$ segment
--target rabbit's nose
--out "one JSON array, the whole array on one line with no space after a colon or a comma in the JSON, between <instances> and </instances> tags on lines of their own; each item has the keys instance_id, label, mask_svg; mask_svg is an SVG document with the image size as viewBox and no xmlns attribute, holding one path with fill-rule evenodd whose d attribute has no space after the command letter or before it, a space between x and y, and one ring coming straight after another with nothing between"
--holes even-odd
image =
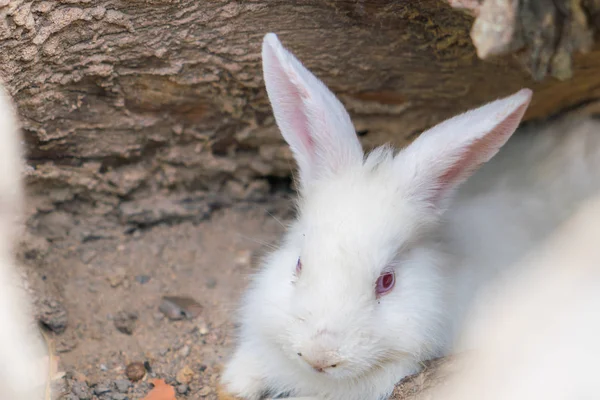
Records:
<instances>
[{"instance_id":1,"label":"rabbit's nose","mask_svg":"<svg viewBox=\"0 0 600 400\"><path fill-rule=\"evenodd\" d=\"M337 353L333 352L317 352L310 354L297 353L301 358L316 371L321 373L328 369L337 367L341 361Z\"/></svg>"}]
</instances>

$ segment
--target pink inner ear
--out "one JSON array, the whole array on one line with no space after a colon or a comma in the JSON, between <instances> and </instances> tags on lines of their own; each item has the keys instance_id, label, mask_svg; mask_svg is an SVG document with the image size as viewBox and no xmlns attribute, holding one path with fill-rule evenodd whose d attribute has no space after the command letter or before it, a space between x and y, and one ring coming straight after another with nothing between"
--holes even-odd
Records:
<instances>
[{"instance_id":1,"label":"pink inner ear","mask_svg":"<svg viewBox=\"0 0 600 400\"><path fill-rule=\"evenodd\" d=\"M287 60L284 54L277 57L277 49L266 45L264 56L268 57L268 63L263 62L265 69L265 82L271 90L271 102L279 122L288 125L288 129L281 127L282 133L292 148L305 157L310 157L314 151L314 143L311 136L309 122L303 99L307 99L310 95L302 83L296 71L285 64Z\"/></svg>"},{"instance_id":2,"label":"pink inner ear","mask_svg":"<svg viewBox=\"0 0 600 400\"><path fill-rule=\"evenodd\" d=\"M289 88L291 95L297 99L297 104L295 108L295 121L294 123L296 127L301 128L301 133L300 138L302 142L309 154L313 154L315 144L311 134L308 118L308 114L305 110L304 99L308 99L310 95L304 86L299 84L299 78L294 70L292 70L287 72L289 79L290 88Z\"/></svg>"},{"instance_id":3,"label":"pink inner ear","mask_svg":"<svg viewBox=\"0 0 600 400\"><path fill-rule=\"evenodd\" d=\"M296 99L295 106L290 107L290 118L295 130L298 134L299 138L306 150L306 154L311 155L314 153L314 142L311 135L307 113L303 111L304 107L302 97L307 97L308 93L297 86L290 82L287 89L289 90L290 96Z\"/></svg>"},{"instance_id":4,"label":"pink inner ear","mask_svg":"<svg viewBox=\"0 0 600 400\"><path fill-rule=\"evenodd\" d=\"M505 119L491 131L486 135L472 141L469 145L462 149L460 156L455 161L439 178L439 184L435 191L433 200L436 201L447 194L447 191L452 189L467 179L484 163L490 160L506 142L512 134L518 125L522 117L522 113L517 111Z\"/></svg>"}]
</instances>

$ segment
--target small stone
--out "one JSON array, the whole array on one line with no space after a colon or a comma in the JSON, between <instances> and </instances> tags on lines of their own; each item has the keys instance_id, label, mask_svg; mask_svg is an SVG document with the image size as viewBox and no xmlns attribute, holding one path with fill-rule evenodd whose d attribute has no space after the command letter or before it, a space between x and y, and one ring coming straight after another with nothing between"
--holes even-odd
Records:
<instances>
[{"instance_id":1,"label":"small stone","mask_svg":"<svg viewBox=\"0 0 600 400\"><path fill-rule=\"evenodd\" d=\"M114 382L116 388L119 393L127 393L132 385L130 381L128 380L123 379L119 379Z\"/></svg>"},{"instance_id":2,"label":"small stone","mask_svg":"<svg viewBox=\"0 0 600 400\"><path fill-rule=\"evenodd\" d=\"M39 260L43 258L48 253L50 248L50 244L47 239L43 237L37 236L28 232L23 232L23 239L19 245L19 252L24 258L34 260Z\"/></svg>"},{"instance_id":3,"label":"small stone","mask_svg":"<svg viewBox=\"0 0 600 400\"><path fill-rule=\"evenodd\" d=\"M123 282L126 278L126 271L122 268L117 268L109 277L108 275L108 280L111 286L111 287L115 288L122 284Z\"/></svg>"},{"instance_id":4,"label":"small stone","mask_svg":"<svg viewBox=\"0 0 600 400\"><path fill-rule=\"evenodd\" d=\"M141 362L134 362L129 364L126 368L126 375L130 381L135 382L140 380L145 376L146 372L146 370L143 363Z\"/></svg>"},{"instance_id":5,"label":"small stone","mask_svg":"<svg viewBox=\"0 0 600 400\"><path fill-rule=\"evenodd\" d=\"M209 330L207 325L205 322L201 322L198 327L199 333L203 336L207 334L208 334Z\"/></svg>"},{"instance_id":6,"label":"small stone","mask_svg":"<svg viewBox=\"0 0 600 400\"><path fill-rule=\"evenodd\" d=\"M116 394L112 394L112 397L111 395L112 400L128 400L128 396L126 394L120 393L114 393Z\"/></svg>"},{"instance_id":7,"label":"small stone","mask_svg":"<svg viewBox=\"0 0 600 400\"><path fill-rule=\"evenodd\" d=\"M176 389L178 393L183 395L187 393L189 390L189 386L185 384L179 384Z\"/></svg>"},{"instance_id":8,"label":"small stone","mask_svg":"<svg viewBox=\"0 0 600 400\"><path fill-rule=\"evenodd\" d=\"M236 256L235 261L236 265L241 266L247 266L251 264L252 254L253 253L249 250L242 250L244 251L239 251Z\"/></svg>"},{"instance_id":9,"label":"small stone","mask_svg":"<svg viewBox=\"0 0 600 400\"><path fill-rule=\"evenodd\" d=\"M68 320L68 315L66 309L58 301L47 299L42 301L39 307L37 319L45 326L52 331L59 334L64 332L67 326Z\"/></svg>"},{"instance_id":10,"label":"small stone","mask_svg":"<svg viewBox=\"0 0 600 400\"><path fill-rule=\"evenodd\" d=\"M138 317L137 313L133 312L119 311L114 318L114 325L117 329L119 331L125 334L130 335L132 334L135 328Z\"/></svg>"},{"instance_id":11,"label":"small stone","mask_svg":"<svg viewBox=\"0 0 600 400\"><path fill-rule=\"evenodd\" d=\"M108 367L104 364L100 364L100 370L103 371L108 371Z\"/></svg>"},{"instance_id":12,"label":"small stone","mask_svg":"<svg viewBox=\"0 0 600 400\"><path fill-rule=\"evenodd\" d=\"M177 382L181 384L188 384L192 381L194 374L194 372L187 366L186 366L177 372L176 377Z\"/></svg>"},{"instance_id":13,"label":"small stone","mask_svg":"<svg viewBox=\"0 0 600 400\"><path fill-rule=\"evenodd\" d=\"M205 397L211 394L212 392L212 388L208 386L204 386L198 393L198 395L202 397Z\"/></svg>"},{"instance_id":14,"label":"small stone","mask_svg":"<svg viewBox=\"0 0 600 400\"><path fill-rule=\"evenodd\" d=\"M67 332L56 340L55 349L56 353L67 353L73 350L77 347L78 343L78 338L74 332Z\"/></svg>"},{"instance_id":15,"label":"small stone","mask_svg":"<svg viewBox=\"0 0 600 400\"><path fill-rule=\"evenodd\" d=\"M203 308L200 304L190 297L170 296L163 296L159 309L165 316L172 320L191 319L197 317L202 312Z\"/></svg>"},{"instance_id":16,"label":"small stone","mask_svg":"<svg viewBox=\"0 0 600 400\"><path fill-rule=\"evenodd\" d=\"M191 351L190 347L186 345L182 347L179 352L182 357L185 358L189 356Z\"/></svg>"},{"instance_id":17,"label":"small stone","mask_svg":"<svg viewBox=\"0 0 600 400\"><path fill-rule=\"evenodd\" d=\"M217 283L217 280L213 277L209 277L206 282L206 284L207 288L211 289L216 287Z\"/></svg>"},{"instance_id":18,"label":"small stone","mask_svg":"<svg viewBox=\"0 0 600 400\"><path fill-rule=\"evenodd\" d=\"M107 393L111 392L110 382L102 382L97 385L96 386L93 391L97 396L100 396Z\"/></svg>"},{"instance_id":19,"label":"small stone","mask_svg":"<svg viewBox=\"0 0 600 400\"><path fill-rule=\"evenodd\" d=\"M93 397L88 386L85 382L81 382L77 381L72 384L71 392L80 400L89 400Z\"/></svg>"},{"instance_id":20,"label":"small stone","mask_svg":"<svg viewBox=\"0 0 600 400\"><path fill-rule=\"evenodd\" d=\"M136 281L141 284L144 284L150 281L151 277L147 275L137 275L135 278Z\"/></svg>"}]
</instances>

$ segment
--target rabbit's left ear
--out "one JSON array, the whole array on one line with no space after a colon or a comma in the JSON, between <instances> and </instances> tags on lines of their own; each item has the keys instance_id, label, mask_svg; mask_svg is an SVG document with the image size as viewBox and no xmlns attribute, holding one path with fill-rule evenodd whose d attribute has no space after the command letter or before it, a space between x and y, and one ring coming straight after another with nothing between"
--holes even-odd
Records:
<instances>
[{"instance_id":1,"label":"rabbit's left ear","mask_svg":"<svg viewBox=\"0 0 600 400\"><path fill-rule=\"evenodd\" d=\"M275 34L269 32L263 40L262 54L264 78L269 99L271 103L277 124L284 138L291 148L299 167L300 183L302 188L312 180L324 174L334 173L354 164L362 162L363 152L350 117L342 104L328 88L310 72L289 52L281 44Z\"/></svg>"},{"instance_id":2,"label":"rabbit's left ear","mask_svg":"<svg viewBox=\"0 0 600 400\"><path fill-rule=\"evenodd\" d=\"M444 208L444 204L452 192L484 163L491 159L507 141L517 128L531 100L532 90L523 89L513 95L494 101L445 121L423 133L396 157L398 175L405 183L405 189L420 200L425 201L438 208Z\"/></svg>"}]
</instances>

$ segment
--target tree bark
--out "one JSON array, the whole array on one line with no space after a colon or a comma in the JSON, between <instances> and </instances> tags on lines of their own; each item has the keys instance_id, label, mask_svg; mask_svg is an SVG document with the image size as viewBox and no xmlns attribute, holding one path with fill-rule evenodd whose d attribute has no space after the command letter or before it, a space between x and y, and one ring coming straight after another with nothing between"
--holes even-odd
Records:
<instances>
[{"instance_id":1,"label":"tree bark","mask_svg":"<svg viewBox=\"0 0 600 400\"><path fill-rule=\"evenodd\" d=\"M536 83L513 55L481 61L469 37L473 17L442 0L405 1L377 0L234 1L154 0L35 0L0 0L0 75L17 102L26 136L30 166L29 187L32 195L39 194L33 212L44 213L57 207L76 213L86 204L102 215L120 217L123 223L152 224L158 218L149 205L138 202L160 192L169 198L163 214L188 218L193 212L181 211L181 197L169 197L171 193L202 193L224 193L224 197L236 199L260 196L269 185L254 180L289 176L293 161L274 125L261 77L260 46L265 32L277 32L283 43L337 94L349 110L367 148L387 142L404 146L423 130L452 115L527 86L536 91L526 119L543 117L600 96L600 51L594 50L585 55L575 54L572 79L562 82L551 78Z\"/></svg>"}]
</instances>

